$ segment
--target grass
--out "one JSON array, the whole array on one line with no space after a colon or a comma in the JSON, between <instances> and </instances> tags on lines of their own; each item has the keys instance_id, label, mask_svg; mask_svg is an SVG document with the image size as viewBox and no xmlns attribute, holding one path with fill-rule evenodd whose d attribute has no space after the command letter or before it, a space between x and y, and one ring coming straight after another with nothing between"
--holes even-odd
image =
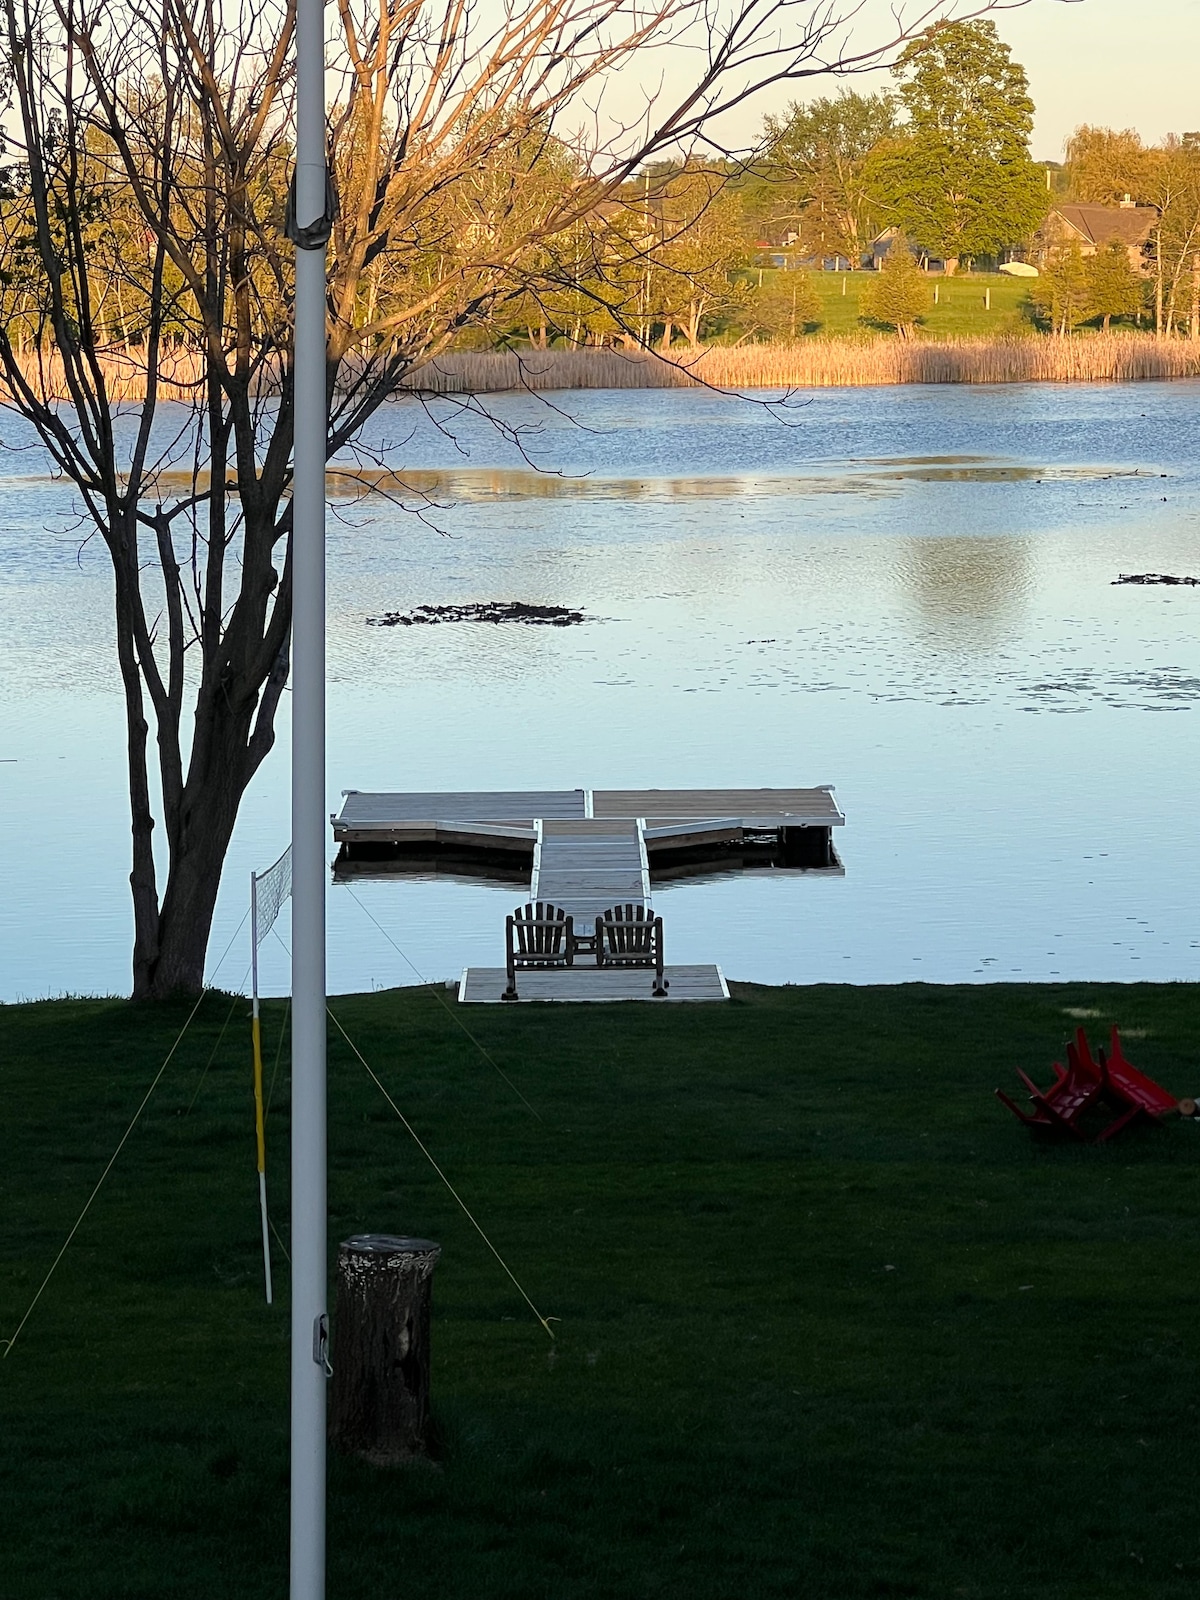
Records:
<instances>
[{"instance_id":1,"label":"grass","mask_svg":"<svg viewBox=\"0 0 1200 1600\"><path fill-rule=\"evenodd\" d=\"M342 1600L583 1597L1049 1597L1191 1596L1200 1572L1196 1243L1200 1126L1175 1122L1101 1150L1036 1145L990 1096L1019 1063L1045 1079L1078 1010L1123 1022L1131 1058L1179 1094L1197 1089L1194 986L739 988L726 1008L595 1007L472 1011L469 1027L540 1114L532 1117L429 990L341 998L333 1007L558 1332L553 1347L335 1033L330 1043L330 1241L367 1229L428 1234L446 1247L434 1290L434 1398L445 1449L439 1468L383 1472L340 1459L330 1465L330 1593ZM277 1306L262 1305L244 1002L210 995L1 1373L0 1542L5 1600L282 1595L286 1579L286 1266L277 1251ZM69 1001L0 1008L3 1128L0 1324L13 1329L183 1021L184 1008ZM284 1068L268 1122L274 1214L285 1232L287 1100ZM272 1005L264 1023L271 1055L283 1020Z\"/></svg>"},{"instance_id":2,"label":"grass","mask_svg":"<svg viewBox=\"0 0 1200 1600\"><path fill-rule=\"evenodd\" d=\"M929 305L921 324L923 335L932 338L959 337L996 338L1032 334L1036 331L1030 317L1029 284L1000 273L980 274L970 273L947 278L935 273L929 276ZM818 294L821 312L816 334L844 336L863 333L859 307L860 296L877 275L866 270L844 274L813 272L806 277ZM990 292L990 309L985 309L985 291ZM789 275L781 272L775 276L786 281ZM932 304L935 286L939 304Z\"/></svg>"}]
</instances>

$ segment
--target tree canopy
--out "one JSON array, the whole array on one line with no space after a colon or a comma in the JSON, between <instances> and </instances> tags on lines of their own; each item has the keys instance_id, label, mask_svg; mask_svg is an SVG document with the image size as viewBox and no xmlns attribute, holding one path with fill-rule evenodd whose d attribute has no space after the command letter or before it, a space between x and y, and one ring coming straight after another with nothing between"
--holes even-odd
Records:
<instances>
[{"instance_id":1,"label":"tree canopy","mask_svg":"<svg viewBox=\"0 0 1200 1600\"><path fill-rule=\"evenodd\" d=\"M905 48L895 68L907 120L900 136L878 146L868 163L867 178L885 213L923 250L946 261L951 271L960 259L992 255L1030 236L1047 208L1043 172L1028 154L1034 110L1024 69L1017 63L989 20L937 24Z\"/></svg>"},{"instance_id":2,"label":"tree canopy","mask_svg":"<svg viewBox=\"0 0 1200 1600\"><path fill-rule=\"evenodd\" d=\"M1049 321L1053 334L1064 335L1070 333L1090 316L1091 277L1078 240L1073 240L1053 247L1042 267L1040 277L1031 288L1031 298L1036 308Z\"/></svg>"},{"instance_id":3,"label":"tree canopy","mask_svg":"<svg viewBox=\"0 0 1200 1600\"><path fill-rule=\"evenodd\" d=\"M1084 124L1077 127L1067 143L1066 150L1071 196L1078 201L1112 205L1119 204L1127 195L1137 203L1147 203L1153 192L1157 154L1143 145L1140 135L1133 129L1114 130L1110 128Z\"/></svg>"},{"instance_id":4,"label":"tree canopy","mask_svg":"<svg viewBox=\"0 0 1200 1600\"><path fill-rule=\"evenodd\" d=\"M783 118L768 117L764 124L766 173L774 188L775 216L796 222L805 249L818 257L840 255L855 263L878 229L879 212L864 176L866 161L879 143L895 134L898 105L887 91L865 96L843 88L836 97L821 97L805 105L792 104Z\"/></svg>"},{"instance_id":5,"label":"tree canopy","mask_svg":"<svg viewBox=\"0 0 1200 1600\"><path fill-rule=\"evenodd\" d=\"M860 296L860 311L863 316L883 325L893 327L902 339L912 338L916 324L929 304L930 294L927 280L914 259L909 243L901 233L892 237L878 274Z\"/></svg>"},{"instance_id":6,"label":"tree canopy","mask_svg":"<svg viewBox=\"0 0 1200 1600\"><path fill-rule=\"evenodd\" d=\"M1161 334L1170 334L1185 315L1195 328L1198 314L1196 272L1200 270L1200 139L1195 135L1185 135L1182 139L1171 138L1153 154L1156 158L1148 198L1159 215L1149 243L1156 301L1156 330Z\"/></svg>"},{"instance_id":7,"label":"tree canopy","mask_svg":"<svg viewBox=\"0 0 1200 1600\"><path fill-rule=\"evenodd\" d=\"M1135 268L1131 265L1127 248L1120 240L1113 240L1087 260L1087 312L1089 317L1101 319L1103 330L1108 331L1112 317L1132 317L1141 310L1144 302L1144 282Z\"/></svg>"}]
</instances>

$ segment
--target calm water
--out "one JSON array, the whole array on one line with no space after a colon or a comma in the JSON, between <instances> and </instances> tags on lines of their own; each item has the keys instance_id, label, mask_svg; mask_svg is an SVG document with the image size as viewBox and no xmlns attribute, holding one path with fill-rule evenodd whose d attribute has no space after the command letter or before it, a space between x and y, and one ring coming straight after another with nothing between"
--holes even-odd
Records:
<instances>
[{"instance_id":1,"label":"calm water","mask_svg":"<svg viewBox=\"0 0 1200 1600\"><path fill-rule=\"evenodd\" d=\"M1194 446L1200 387L1177 384L1112 387L905 388L822 392L783 411L694 392L593 393L490 401L520 444L448 403L431 418L412 402L393 405L375 427L376 454L406 476L409 508L339 499L330 526L329 809L343 788L573 787L833 784L848 821L838 840L844 879L762 874L660 888L670 960L719 960L729 976L775 982L1196 977L1200 946L1196 909L1200 589L1112 586L1119 572L1200 573L1200 482ZM80 544L69 494L29 452L1 457L5 514L0 532L0 772L6 863L0 930L0 997L126 990L130 935L122 739L103 552ZM330 988L359 989L456 975L467 962L497 963L511 888L417 878L329 892ZM247 878L287 844L287 727L246 801L223 887L209 964L224 986L245 982ZM569 630L463 625L380 630L365 618L418 604L513 598L582 608L591 620ZM287 916L263 951L266 988L287 986ZM11 421L0 432L11 445L26 441Z\"/></svg>"}]
</instances>

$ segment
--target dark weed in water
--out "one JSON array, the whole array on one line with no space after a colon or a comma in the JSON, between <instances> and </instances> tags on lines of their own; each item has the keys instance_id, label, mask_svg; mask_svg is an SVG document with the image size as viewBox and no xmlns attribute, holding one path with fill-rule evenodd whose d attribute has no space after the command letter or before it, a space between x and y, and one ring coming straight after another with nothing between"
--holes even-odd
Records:
<instances>
[{"instance_id":1,"label":"dark weed in water","mask_svg":"<svg viewBox=\"0 0 1200 1600\"><path fill-rule=\"evenodd\" d=\"M1200 585L1200 578L1187 575L1181 576L1153 573L1143 574L1121 574L1113 582L1113 586L1130 584L1139 585L1193 586Z\"/></svg>"},{"instance_id":2,"label":"dark weed in water","mask_svg":"<svg viewBox=\"0 0 1200 1600\"><path fill-rule=\"evenodd\" d=\"M561 606L533 604L519 601L490 601L456 605L422 605L407 613L391 612L366 619L368 625L384 627L407 626L452 622L517 623L529 625L562 627L583 623L586 619L582 612Z\"/></svg>"}]
</instances>

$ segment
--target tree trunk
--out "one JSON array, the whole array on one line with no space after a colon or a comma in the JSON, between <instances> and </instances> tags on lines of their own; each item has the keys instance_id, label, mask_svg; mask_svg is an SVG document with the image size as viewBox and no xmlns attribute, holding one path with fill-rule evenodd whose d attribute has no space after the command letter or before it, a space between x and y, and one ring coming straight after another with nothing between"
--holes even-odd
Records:
<instances>
[{"instance_id":1,"label":"tree trunk","mask_svg":"<svg viewBox=\"0 0 1200 1600\"><path fill-rule=\"evenodd\" d=\"M951 277L955 275L959 264L959 258L955 257L949 257L944 259L943 269L946 277Z\"/></svg>"},{"instance_id":2,"label":"tree trunk","mask_svg":"<svg viewBox=\"0 0 1200 1600\"><path fill-rule=\"evenodd\" d=\"M256 678L238 683L233 673L206 696L202 688L197 708L195 737L187 780L176 799L163 795L169 869L160 906L154 891L152 858L138 876L140 839L142 856L148 858L152 820L147 799L140 828L138 804L134 803L135 871L133 878L135 911L134 999L164 999L180 993L198 994L202 988L208 943L224 862L246 788L273 743L273 710L287 673L287 650L279 657L265 686ZM159 723L160 749L171 736Z\"/></svg>"},{"instance_id":3,"label":"tree trunk","mask_svg":"<svg viewBox=\"0 0 1200 1600\"><path fill-rule=\"evenodd\" d=\"M1173 337L1176 331L1178 280L1178 271L1172 277L1167 300L1164 321L1165 335L1169 338Z\"/></svg>"},{"instance_id":4,"label":"tree trunk","mask_svg":"<svg viewBox=\"0 0 1200 1600\"><path fill-rule=\"evenodd\" d=\"M147 757L148 729L136 656L128 630L120 627L120 608L118 604L118 655L125 697L132 858L130 880L134 914L133 974L135 996L149 993L148 975L157 956L159 941L159 906L152 838L155 823L150 799Z\"/></svg>"},{"instance_id":5,"label":"tree trunk","mask_svg":"<svg viewBox=\"0 0 1200 1600\"><path fill-rule=\"evenodd\" d=\"M328 1437L335 1448L381 1466L425 1457L430 1445L430 1311L432 1274L442 1248L429 1240L381 1235L361 1235L342 1242L339 1251Z\"/></svg>"},{"instance_id":6,"label":"tree trunk","mask_svg":"<svg viewBox=\"0 0 1200 1600\"><path fill-rule=\"evenodd\" d=\"M1194 342L1200 339L1200 255L1193 256L1191 278L1191 296L1189 326L1189 339Z\"/></svg>"},{"instance_id":7,"label":"tree trunk","mask_svg":"<svg viewBox=\"0 0 1200 1600\"><path fill-rule=\"evenodd\" d=\"M224 793L211 793L211 807L202 800L187 812L186 841L177 854L172 851L172 867L157 924L157 944L150 959L135 960L133 998L165 999L181 993L198 994L203 987L205 961L222 868L244 786L224 785ZM210 793L218 785L208 785Z\"/></svg>"}]
</instances>

